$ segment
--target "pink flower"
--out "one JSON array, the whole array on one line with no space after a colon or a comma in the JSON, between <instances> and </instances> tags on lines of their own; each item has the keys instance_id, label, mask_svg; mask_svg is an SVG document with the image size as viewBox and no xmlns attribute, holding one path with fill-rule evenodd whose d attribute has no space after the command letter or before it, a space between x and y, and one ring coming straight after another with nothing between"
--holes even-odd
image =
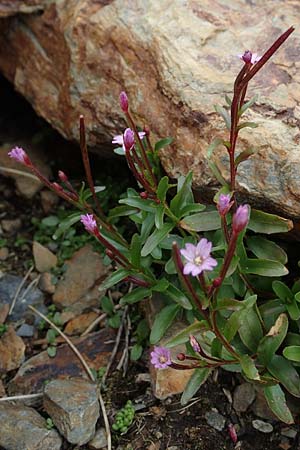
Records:
<instances>
[{"instance_id":1,"label":"pink flower","mask_svg":"<svg viewBox=\"0 0 300 450\"><path fill-rule=\"evenodd\" d=\"M30 160L27 154L22 148L18 147L14 147L8 154L9 157L25 165L30 165Z\"/></svg>"},{"instance_id":2,"label":"pink flower","mask_svg":"<svg viewBox=\"0 0 300 450\"><path fill-rule=\"evenodd\" d=\"M231 199L231 194L220 194L217 206L218 211L221 216L225 216L227 214L234 202L229 200Z\"/></svg>"},{"instance_id":3,"label":"pink flower","mask_svg":"<svg viewBox=\"0 0 300 450\"><path fill-rule=\"evenodd\" d=\"M80 220L83 224L86 230L87 231L92 234L95 234L98 230L97 224L95 219L94 218L93 214L84 214L86 215L81 215L81 216Z\"/></svg>"},{"instance_id":4,"label":"pink flower","mask_svg":"<svg viewBox=\"0 0 300 450\"><path fill-rule=\"evenodd\" d=\"M211 249L213 244L203 237L196 246L188 242L185 246L185 248L180 250L181 255L183 255L187 262L184 266L183 273L186 275L191 274L192 276L196 276L200 274L204 271L211 271L217 265L217 261L210 256Z\"/></svg>"},{"instance_id":5,"label":"pink flower","mask_svg":"<svg viewBox=\"0 0 300 450\"><path fill-rule=\"evenodd\" d=\"M242 231L246 226L249 220L249 214L250 210L249 209L249 205L245 204L247 205L242 205L238 207L236 212L233 216L232 224L232 228L235 233L238 233Z\"/></svg>"},{"instance_id":6,"label":"pink flower","mask_svg":"<svg viewBox=\"0 0 300 450\"><path fill-rule=\"evenodd\" d=\"M164 347L161 347L155 346L153 351L151 353L151 363L155 368L160 369L164 369L168 367L168 366L172 364L171 359L171 355L170 350Z\"/></svg>"},{"instance_id":7,"label":"pink flower","mask_svg":"<svg viewBox=\"0 0 300 450\"><path fill-rule=\"evenodd\" d=\"M125 151L129 151L133 147L135 143L135 139L134 132L129 128L128 128L124 131L123 140L123 145L125 149Z\"/></svg>"},{"instance_id":8,"label":"pink flower","mask_svg":"<svg viewBox=\"0 0 300 450\"><path fill-rule=\"evenodd\" d=\"M113 144L116 144L123 147L125 154L125 151L123 135L115 135L112 141ZM146 133L144 132L138 132L140 139L143 139Z\"/></svg>"},{"instance_id":9,"label":"pink flower","mask_svg":"<svg viewBox=\"0 0 300 450\"><path fill-rule=\"evenodd\" d=\"M201 349L200 350L200 346L196 338L192 335L190 335L189 340L192 347L195 352L199 353Z\"/></svg>"},{"instance_id":10,"label":"pink flower","mask_svg":"<svg viewBox=\"0 0 300 450\"><path fill-rule=\"evenodd\" d=\"M247 64L251 63L252 65L258 62L261 58L261 57L256 54L258 53L253 53L252 55L252 52L248 50L247 50L243 53L245 54L238 54L237 56L243 61Z\"/></svg>"},{"instance_id":11,"label":"pink flower","mask_svg":"<svg viewBox=\"0 0 300 450\"><path fill-rule=\"evenodd\" d=\"M119 99L121 108L126 114L128 111L128 99L127 95L123 90L120 94Z\"/></svg>"}]
</instances>

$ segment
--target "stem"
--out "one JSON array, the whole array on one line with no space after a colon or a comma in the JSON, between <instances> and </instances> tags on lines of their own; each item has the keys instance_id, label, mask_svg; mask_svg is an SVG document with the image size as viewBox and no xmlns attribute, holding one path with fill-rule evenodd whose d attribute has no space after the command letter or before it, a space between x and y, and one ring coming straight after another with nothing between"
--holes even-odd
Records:
<instances>
[{"instance_id":1,"label":"stem","mask_svg":"<svg viewBox=\"0 0 300 450\"><path fill-rule=\"evenodd\" d=\"M211 317L212 315L212 320L213 330L216 336L221 342L223 345L228 351L230 353L236 358L238 359L239 355L238 354L226 339L222 334L219 329L217 325L216 318L217 311L213 311Z\"/></svg>"},{"instance_id":2,"label":"stem","mask_svg":"<svg viewBox=\"0 0 300 450\"><path fill-rule=\"evenodd\" d=\"M130 265L130 264L127 258L115 247L106 240L100 233L98 229L97 229L94 234L101 244L105 246L105 248L109 249L109 250L126 264L126 266Z\"/></svg>"},{"instance_id":3,"label":"stem","mask_svg":"<svg viewBox=\"0 0 300 450\"><path fill-rule=\"evenodd\" d=\"M82 114L80 117L80 147L82 156L82 160L84 165L85 172L88 184L90 189L97 209L99 213L103 218L104 216L103 210L102 208L96 194L93 180L91 170L86 142L86 137L84 117Z\"/></svg>"},{"instance_id":4,"label":"stem","mask_svg":"<svg viewBox=\"0 0 300 450\"><path fill-rule=\"evenodd\" d=\"M228 244L230 240L228 228L226 220L226 218L223 214L221 217L221 222L222 228L227 245Z\"/></svg>"}]
</instances>

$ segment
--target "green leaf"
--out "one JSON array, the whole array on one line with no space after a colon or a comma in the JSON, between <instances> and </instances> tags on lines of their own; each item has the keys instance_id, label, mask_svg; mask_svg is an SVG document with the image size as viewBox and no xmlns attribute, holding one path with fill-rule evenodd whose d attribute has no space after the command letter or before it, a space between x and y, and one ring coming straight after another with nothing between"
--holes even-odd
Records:
<instances>
[{"instance_id":1,"label":"green leaf","mask_svg":"<svg viewBox=\"0 0 300 450\"><path fill-rule=\"evenodd\" d=\"M262 327L257 313L254 308L249 308L244 316L239 329L239 334L241 339L243 343L248 349L254 353L256 352L259 342L263 335Z\"/></svg>"},{"instance_id":2,"label":"green leaf","mask_svg":"<svg viewBox=\"0 0 300 450\"><path fill-rule=\"evenodd\" d=\"M297 362L300 362L300 346L294 345L290 346L288 346L284 348L283 353L284 357L289 360Z\"/></svg>"},{"instance_id":3,"label":"green leaf","mask_svg":"<svg viewBox=\"0 0 300 450\"><path fill-rule=\"evenodd\" d=\"M131 361L136 361L141 357L143 350L143 346L139 344L135 344L132 348L130 352L130 357Z\"/></svg>"},{"instance_id":4,"label":"green leaf","mask_svg":"<svg viewBox=\"0 0 300 450\"><path fill-rule=\"evenodd\" d=\"M101 298L100 304L101 302L101 308L104 313L111 315L114 311L114 304L112 300L109 297L105 296Z\"/></svg>"},{"instance_id":5,"label":"green leaf","mask_svg":"<svg viewBox=\"0 0 300 450\"><path fill-rule=\"evenodd\" d=\"M145 199L141 199L141 198L137 196L138 197L131 197L118 200L120 204L126 204L126 205L138 208L140 210L150 212L154 212L157 206L157 205L153 200Z\"/></svg>"},{"instance_id":6,"label":"green leaf","mask_svg":"<svg viewBox=\"0 0 300 450\"><path fill-rule=\"evenodd\" d=\"M300 311L297 303L294 298L293 298L291 303L286 303L285 305L290 317L291 317L292 320L297 321L300 317Z\"/></svg>"},{"instance_id":7,"label":"green leaf","mask_svg":"<svg viewBox=\"0 0 300 450\"><path fill-rule=\"evenodd\" d=\"M171 211L178 217L180 216L182 210L187 204L191 204L194 200L192 190L192 176L194 175L190 171L186 177L181 176L178 180L177 193L171 201L170 206Z\"/></svg>"},{"instance_id":8,"label":"green leaf","mask_svg":"<svg viewBox=\"0 0 300 450\"><path fill-rule=\"evenodd\" d=\"M245 103L243 105L239 110L239 117L241 117L244 112L249 108L257 101L258 97L258 95L255 95L255 96Z\"/></svg>"},{"instance_id":9,"label":"green leaf","mask_svg":"<svg viewBox=\"0 0 300 450\"><path fill-rule=\"evenodd\" d=\"M273 386L268 386L264 388L264 394L269 407L274 414L279 418L279 420L287 424L293 424L294 420L292 415L286 403L286 399L284 393L279 385Z\"/></svg>"},{"instance_id":10,"label":"green leaf","mask_svg":"<svg viewBox=\"0 0 300 450\"><path fill-rule=\"evenodd\" d=\"M250 308L255 304L257 299L257 294L252 296L245 300L240 302L242 306L242 309L234 312L231 315L226 321L225 327L223 333L226 338L229 342L233 339L237 332L240 328L249 313Z\"/></svg>"},{"instance_id":11,"label":"green leaf","mask_svg":"<svg viewBox=\"0 0 300 450\"><path fill-rule=\"evenodd\" d=\"M47 349L48 356L51 358L54 358L56 355L57 351L57 347L55 346L48 346Z\"/></svg>"},{"instance_id":12,"label":"green leaf","mask_svg":"<svg viewBox=\"0 0 300 450\"><path fill-rule=\"evenodd\" d=\"M170 284L165 292L165 294L175 302L185 309L190 310L193 308L192 305L189 300L184 293L175 286L172 284Z\"/></svg>"},{"instance_id":13,"label":"green leaf","mask_svg":"<svg viewBox=\"0 0 300 450\"><path fill-rule=\"evenodd\" d=\"M108 325L111 327L116 329L120 327L121 321L120 315L118 314L116 314L114 315L108 319Z\"/></svg>"},{"instance_id":14,"label":"green leaf","mask_svg":"<svg viewBox=\"0 0 300 450\"><path fill-rule=\"evenodd\" d=\"M279 262L265 259L248 259L242 263L242 272L246 274L254 274L269 277L275 277L287 275L288 271L284 265Z\"/></svg>"},{"instance_id":15,"label":"green leaf","mask_svg":"<svg viewBox=\"0 0 300 450\"><path fill-rule=\"evenodd\" d=\"M287 264L287 255L283 249L278 245L272 241L260 236L251 236L246 239L248 248L252 251L257 258L266 259L277 261L283 264Z\"/></svg>"},{"instance_id":16,"label":"green leaf","mask_svg":"<svg viewBox=\"0 0 300 450\"><path fill-rule=\"evenodd\" d=\"M240 130L247 127L252 128L257 128L258 126L258 124L254 122L243 122L238 125L238 130Z\"/></svg>"},{"instance_id":17,"label":"green leaf","mask_svg":"<svg viewBox=\"0 0 300 450\"><path fill-rule=\"evenodd\" d=\"M265 366L267 366L282 343L286 336L288 328L288 319L286 314L281 314L277 319L274 325L272 326L267 335L262 338L258 346L257 351L258 358L261 363Z\"/></svg>"},{"instance_id":18,"label":"green leaf","mask_svg":"<svg viewBox=\"0 0 300 450\"><path fill-rule=\"evenodd\" d=\"M197 368L199 369L195 369L195 370L187 384L181 398L181 403L182 405L186 405L199 389L205 382L209 376L211 372L211 369L207 368Z\"/></svg>"},{"instance_id":19,"label":"green leaf","mask_svg":"<svg viewBox=\"0 0 300 450\"><path fill-rule=\"evenodd\" d=\"M293 395L296 397L300 397L300 382L299 375L296 370L293 366L291 362L283 357L278 355L274 355L267 367L269 372Z\"/></svg>"},{"instance_id":20,"label":"green leaf","mask_svg":"<svg viewBox=\"0 0 300 450\"><path fill-rule=\"evenodd\" d=\"M47 330L46 336L47 342L50 344L54 344L57 336L57 332L53 329L51 328Z\"/></svg>"},{"instance_id":21,"label":"green leaf","mask_svg":"<svg viewBox=\"0 0 300 450\"><path fill-rule=\"evenodd\" d=\"M163 279L158 280L155 285L151 286L152 291L159 292L165 292L169 285L169 281L165 278L161 278Z\"/></svg>"},{"instance_id":22,"label":"green leaf","mask_svg":"<svg viewBox=\"0 0 300 450\"><path fill-rule=\"evenodd\" d=\"M236 157L234 163L236 168L241 162L245 161L251 156L255 153L256 153L256 150L252 148L246 149L248 150L243 151Z\"/></svg>"},{"instance_id":23,"label":"green leaf","mask_svg":"<svg viewBox=\"0 0 300 450\"><path fill-rule=\"evenodd\" d=\"M232 100L226 93L225 96L225 100L228 106L231 107L232 101Z\"/></svg>"},{"instance_id":24,"label":"green leaf","mask_svg":"<svg viewBox=\"0 0 300 450\"><path fill-rule=\"evenodd\" d=\"M230 130L231 128L231 119L229 114L227 110L223 107L219 105L214 105L214 108L217 113L222 117L225 123L227 129Z\"/></svg>"},{"instance_id":25,"label":"green leaf","mask_svg":"<svg viewBox=\"0 0 300 450\"><path fill-rule=\"evenodd\" d=\"M132 265L136 267L140 267L141 261L141 249L142 245L140 236L136 233L132 236L130 248L130 256Z\"/></svg>"},{"instance_id":26,"label":"green leaf","mask_svg":"<svg viewBox=\"0 0 300 450\"><path fill-rule=\"evenodd\" d=\"M101 290L104 289L108 289L118 283L131 274L131 271L123 268L121 268L112 273L100 286Z\"/></svg>"},{"instance_id":27,"label":"green leaf","mask_svg":"<svg viewBox=\"0 0 300 450\"><path fill-rule=\"evenodd\" d=\"M198 203L192 203L187 205L181 209L180 217L183 217L188 215L192 213L198 213L204 211L206 208L206 206Z\"/></svg>"},{"instance_id":28,"label":"green leaf","mask_svg":"<svg viewBox=\"0 0 300 450\"><path fill-rule=\"evenodd\" d=\"M57 216L51 215L50 216L43 218L41 221L42 224L48 227L54 227L58 225L59 223L59 218Z\"/></svg>"},{"instance_id":29,"label":"green leaf","mask_svg":"<svg viewBox=\"0 0 300 450\"><path fill-rule=\"evenodd\" d=\"M290 346L300 346L300 334L291 332L288 332L285 341L285 345Z\"/></svg>"},{"instance_id":30,"label":"green leaf","mask_svg":"<svg viewBox=\"0 0 300 450\"><path fill-rule=\"evenodd\" d=\"M165 223L160 229L156 229L147 239L141 251L141 256L145 257L146 256L150 254L154 248L158 246L161 241L169 234L174 227L174 223Z\"/></svg>"},{"instance_id":31,"label":"green leaf","mask_svg":"<svg viewBox=\"0 0 300 450\"><path fill-rule=\"evenodd\" d=\"M166 194L169 188L169 178L166 176L164 176L159 182L156 193L158 198L161 202L164 202L166 198Z\"/></svg>"},{"instance_id":32,"label":"green leaf","mask_svg":"<svg viewBox=\"0 0 300 450\"><path fill-rule=\"evenodd\" d=\"M217 138L213 140L213 141L209 146L207 152L207 159L210 160L213 152L219 145L225 145L224 142L224 140L220 138Z\"/></svg>"},{"instance_id":33,"label":"green leaf","mask_svg":"<svg viewBox=\"0 0 300 450\"><path fill-rule=\"evenodd\" d=\"M208 159L208 163L209 167L214 175L217 181L223 186L227 186L227 183L216 164L213 161L209 160Z\"/></svg>"},{"instance_id":34,"label":"green leaf","mask_svg":"<svg viewBox=\"0 0 300 450\"><path fill-rule=\"evenodd\" d=\"M143 243L147 239L151 232L154 226L154 215L152 214L147 214L142 223L141 232L140 231L141 240Z\"/></svg>"},{"instance_id":35,"label":"green leaf","mask_svg":"<svg viewBox=\"0 0 300 450\"><path fill-rule=\"evenodd\" d=\"M268 234L286 232L290 231L293 227L293 221L283 218L279 216L267 213L257 210L251 208L250 219L247 228L258 233Z\"/></svg>"},{"instance_id":36,"label":"green leaf","mask_svg":"<svg viewBox=\"0 0 300 450\"><path fill-rule=\"evenodd\" d=\"M151 296L153 294L152 293L151 289L143 287L138 287L125 295L121 298L120 303L121 305L128 304L132 304L140 301Z\"/></svg>"},{"instance_id":37,"label":"green leaf","mask_svg":"<svg viewBox=\"0 0 300 450\"><path fill-rule=\"evenodd\" d=\"M201 331L206 331L207 329L207 323L203 321L197 321L181 331L165 343L166 346L170 348L187 342L188 340L189 342L189 337L192 333L193 336Z\"/></svg>"},{"instance_id":38,"label":"green leaf","mask_svg":"<svg viewBox=\"0 0 300 450\"><path fill-rule=\"evenodd\" d=\"M280 314L286 311L286 307L285 306L280 299L276 299L265 302L264 304L260 305L259 310L266 327L268 330L273 325Z\"/></svg>"},{"instance_id":39,"label":"green leaf","mask_svg":"<svg viewBox=\"0 0 300 450\"><path fill-rule=\"evenodd\" d=\"M125 152L123 148L124 147L118 147L113 150L115 154L116 154L120 156L125 156Z\"/></svg>"},{"instance_id":40,"label":"green leaf","mask_svg":"<svg viewBox=\"0 0 300 450\"><path fill-rule=\"evenodd\" d=\"M176 316L180 308L180 306L176 304L172 304L165 307L157 314L152 327L150 335L150 344L156 344L160 340L172 323Z\"/></svg>"},{"instance_id":41,"label":"green leaf","mask_svg":"<svg viewBox=\"0 0 300 450\"><path fill-rule=\"evenodd\" d=\"M251 380L260 380L260 376L253 360L249 355L244 355L240 357L239 361L243 371L247 378Z\"/></svg>"},{"instance_id":42,"label":"green leaf","mask_svg":"<svg viewBox=\"0 0 300 450\"><path fill-rule=\"evenodd\" d=\"M126 205L121 205L123 206L118 206L110 210L109 213L108 217L111 219L117 217L124 216L128 216L132 214L136 213L136 208L130 207Z\"/></svg>"},{"instance_id":43,"label":"green leaf","mask_svg":"<svg viewBox=\"0 0 300 450\"><path fill-rule=\"evenodd\" d=\"M58 227L53 236L52 235L53 240L57 240L61 235L65 233L65 231L69 229L69 228L80 220L81 213L75 213L68 216L68 217L61 222L60 222Z\"/></svg>"},{"instance_id":44,"label":"green leaf","mask_svg":"<svg viewBox=\"0 0 300 450\"><path fill-rule=\"evenodd\" d=\"M156 142L155 146L154 148L157 153L160 149L169 145L173 142L173 138L169 137L162 139Z\"/></svg>"},{"instance_id":45,"label":"green leaf","mask_svg":"<svg viewBox=\"0 0 300 450\"><path fill-rule=\"evenodd\" d=\"M158 205L156 210L155 213L155 225L158 229L162 228L164 222L163 221L164 217L165 209L163 205Z\"/></svg>"},{"instance_id":46,"label":"green leaf","mask_svg":"<svg viewBox=\"0 0 300 450\"><path fill-rule=\"evenodd\" d=\"M285 303L291 303L294 297L293 293L292 292L283 282L277 280L273 282L272 285L273 290L278 297Z\"/></svg>"},{"instance_id":47,"label":"green leaf","mask_svg":"<svg viewBox=\"0 0 300 450\"><path fill-rule=\"evenodd\" d=\"M180 221L181 227L189 231L198 231L196 232L204 231L218 230L221 226L220 214L216 211L210 211L208 212L198 213L187 217Z\"/></svg>"}]
</instances>

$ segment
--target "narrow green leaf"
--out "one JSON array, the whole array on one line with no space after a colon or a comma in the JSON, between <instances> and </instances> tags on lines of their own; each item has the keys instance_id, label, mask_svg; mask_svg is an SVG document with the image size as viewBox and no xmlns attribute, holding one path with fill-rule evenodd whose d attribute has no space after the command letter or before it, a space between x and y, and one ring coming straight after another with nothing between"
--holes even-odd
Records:
<instances>
[{"instance_id":1,"label":"narrow green leaf","mask_svg":"<svg viewBox=\"0 0 300 450\"><path fill-rule=\"evenodd\" d=\"M170 203L170 208L173 213L178 217L180 216L182 209L188 204L192 204L194 199L192 191L192 172L189 172L186 177L181 176L178 180L177 194L173 198Z\"/></svg>"},{"instance_id":2,"label":"narrow green leaf","mask_svg":"<svg viewBox=\"0 0 300 450\"><path fill-rule=\"evenodd\" d=\"M284 357L291 361L300 362L300 346L292 345L294 346L288 346L284 348L283 353Z\"/></svg>"},{"instance_id":3,"label":"narrow green leaf","mask_svg":"<svg viewBox=\"0 0 300 450\"><path fill-rule=\"evenodd\" d=\"M141 257L141 246L142 248L141 240L140 236L136 233L132 236L130 248L130 253L131 261L132 265L136 267L140 267Z\"/></svg>"},{"instance_id":4,"label":"narrow green leaf","mask_svg":"<svg viewBox=\"0 0 300 450\"><path fill-rule=\"evenodd\" d=\"M272 241L261 236L249 236L246 241L248 248L252 251L257 258L266 259L277 261L283 264L287 264L287 255L283 249L278 245Z\"/></svg>"},{"instance_id":5,"label":"narrow green leaf","mask_svg":"<svg viewBox=\"0 0 300 450\"><path fill-rule=\"evenodd\" d=\"M56 240L69 229L69 228L80 220L81 213L75 213L68 216L68 217L61 222L59 223L58 227L53 236L52 235L53 240Z\"/></svg>"},{"instance_id":6,"label":"narrow green leaf","mask_svg":"<svg viewBox=\"0 0 300 450\"><path fill-rule=\"evenodd\" d=\"M220 214L216 211L207 211L209 212L198 213L187 217L180 221L181 227L189 231L198 231L196 232L204 231L218 230L221 226Z\"/></svg>"},{"instance_id":7,"label":"narrow green leaf","mask_svg":"<svg viewBox=\"0 0 300 450\"><path fill-rule=\"evenodd\" d=\"M234 163L236 168L241 162L248 160L247 159L250 157L256 152L256 150L252 148L250 148L246 150L241 152L236 158Z\"/></svg>"},{"instance_id":8,"label":"narrow green leaf","mask_svg":"<svg viewBox=\"0 0 300 450\"><path fill-rule=\"evenodd\" d=\"M169 284L168 288L167 289L164 294L166 295L185 309L190 310L193 308L191 303L184 293L175 286L173 284Z\"/></svg>"},{"instance_id":9,"label":"narrow green leaf","mask_svg":"<svg viewBox=\"0 0 300 450\"><path fill-rule=\"evenodd\" d=\"M255 353L260 340L263 336L263 332L261 324L257 313L254 308L249 308L244 316L239 329L239 334L242 341L245 346L251 351Z\"/></svg>"},{"instance_id":10,"label":"narrow green leaf","mask_svg":"<svg viewBox=\"0 0 300 450\"><path fill-rule=\"evenodd\" d=\"M238 125L238 130L240 130L247 127L250 128L257 128L258 126L258 124L254 122L243 122Z\"/></svg>"},{"instance_id":11,"label":"narrow green leaf","mask_svg":"<svg viewBox=\"0 0 300 450\"><path fill-rule=\"evenodd\" d=\"M260 376L253 360L249 355L244 355L240 357L239 361L243 371L247 378L251 380L260 380Z\"/></svg>"},{"instance_id":12,"label":"narrow green leaf","mask_svg":"<svg viewBox=\"0 0 300 450\"><path fill-rule=\"evenodd\" d=\"M264 394L269 407L274 414L279 418L279 420L287 424L293 424L294 420L292 415L286 403L286 399L284 393L279 385L273 386L268 386L264 388Z\"/></svg>"},{"instance_id":13,"label":"narrow green leaf","mask_svg":"<svg viewBox=\"0 0 300 450\"><path fill-rule=\"evenodd\" d=\"M258 346L257 351L258 359L264 366L268 366L269 363L282 343L286 336L288 328L288 319L286 314L281 314L277 319L274 325L272 326L267 335L262 338Z\"/></svg>"},{"instance_id":14,"label":"narrow green leaf","mask_svg":"<svg viewBox=\"0 0 300 450\"><path fill-rule=\"evenodd\" d=\"M164 217L165 209L163 205L158 205L156 210L155 213L155 225L157 229L163 228L162 227L164 222L163 221Z\"/></svg>"},{"instance_id":15,"label":"narrow green leaf","mask_svg":"<svg viewBox=\"0 0 300 450\"><path fill-rule=\"evenodd\" d=\"M141 357L143 350L143 346L139 344L135 344L132 348L130 352L130 360L132 361L136 361Z\"/></svg>"},{"instance_id":16,"label":"narrow green leaf","mask_svg":"<svg viewBox=\"0 0 300 450\"><path fill-rule=\"evenodd\" d=\"M211 372L211 369L207 368L197 368L199 369L195 369L195 370L186 386L181 398L181 403L182 405L186 405L189 401L196 393L199 389L205 382L209 376Z\"/></svg>"},{"instance_id":17,"label":"narrow green leaf","mask_svg":"<svg viewBox=\"0 0 300 450\"><path fill-rule=\"evenodd\" d=\"M154 214L147 214L142 223L140 234L142 243L144 243L150 234L154 226Z\"/></svg>"},{"instance_id":18,"label":"narrow green leaf","mask_svg":"<svg viewBox=\"0 0 300 450\"><path fill-rule=\"evenodd\" d=\"M163 292L168 288L169 284L169 281L165 278L161 278L163 279L158 280L155 285L151 286L152 291L159 292Z\"/></svg>"},{"instance_id":19,"label":"narrow green leaf","mask_svg":"<svg viewBox=\"0 0 300 450\"><path fill-rule=\"evenodd\" d=\"M166 194L169 188L169 178L166 176L164 176L159 182L156 193L158 198L161 202L164 202L166 198Z\"/></svg>"},{"instance_id":20,"label":"narrow green leaf","mask_svg":"<svg viewBox=\"0 0 300 450\"><path fill-rule=\"evenodd\" d=\"M172 347L185 343L190 340L189 339L190 334L195 335L201 331L207 331L207 323L203 321L198 321L188 326L177 334L165 343L166 346L171 348Z\"/></svg>"},{"instance_id":21,"label":"narrow green leaf","mask_svg":"<svg viewBox=\"0 0 300 450\"><path fill-rule=\"evenodd\" d=\"M239 113L239 117L241 117L244 112L249 108L257 101L258 97L258 95L253 96L250 100L243 104L244 105L240 108Z\"/></svg>"},{"instance_id":22,"label":"narrow green leaf","mask_svg":"<svg viewBox=\"0 0 300 450\"><path fill-rule=\"evenodd\" d=\"M176 316L180 308L180 306L176 304L172 304L165 307L157 314L152 327L150 335L150 344L156 344L163 336L172 323Z\"/></svg>"},{"instance_id":23,"label":"narrow green leaf","mask_svg":"<svg viewBox=\"0 0 300 450\"><path fill-rule=\"evenodd\" d=\"M230 130L231 128L231 119L229 114L227 110L223 107L219 105L214 105L214 108L217 113L222 117L225 123L227 129Z\"/></svg>"},{"instance_id":24,"label":"narrow green leaf","mask_svg":"<svg viewBox=\"0 0 300 450\"><path fill-rule=\"evenodd\" d=\"M294 297L294 296L291 290L282 282L278 280L275 280L272 284L272 286L273 290L278 297L284 302L282 303L291 303Z\"/></svg>"},{"instance_id":25,"label":"narrow green leaf","mask_svg":"<svg viewBox=\"0 0 300 450\"><path fill-rule=\"evenodd\" d=\"M273 325L280 314L286 311L286 307L285 306L280 299L276 299L265 302L261 306L260 304L259 310L262 318L265 325L266 329L269 329Z\"/></svg>"},{"instance_id":26,"label":"narrow green leaf","mask_svg":"<svg viewBox=\"0 0 300 450\"><path fill-rule=\"evenodd\" d=\"M114 304L112 300L109 297L105 296L103 297L102 297L100 302L101 304L101 308L103 312L109 315L111 315L114 311Z\"/></svg>"},{"instance_id":27,"label":"narrow green leaf","mask_svg":"<svg viewBox=\"0 0 300 450\"><path fill-rule=\"evenodd\" d=\"M247 228L258 233L268 234L286 232L290 231L293 227L293 223L291 220L283 218L279 216L272 214L267 213L257 210L251 208L250 219Z\"/></svg>"},{"instance_id":28,"label":"narrow green leaf","mask_svg":"<svg viewBox=\"0 0 300 450\"><path fill-rule=\"evenodd\" d=\"M209 167L214 175L217 181L223 186L227 186L227 183L216 164L213 161L209 160L208 159L208 163Z\"/></svg>"},{"instance_id":29,"label":"narrow green leaf","mask_svg":"<svg viewBox=\"0 0 300 450\"><path fill-rule=\"evenodd\" d=\"M279 262L265 259L247 259L242 265L242 269L243 273L248 274L246 273L259 275L269 277L275 277L287 275L288 271L284 265Z\"/></svg>"},{"instance_id":30,"label":"narrow green leaf","mask_svg":"<svg viewBox=\"0 0 300 450\"><path fill-rule=\"evenodd\" d=\"M296 397L300 397L300 380L299 375L296 370L293 366L291 362L283 357L278 355L274 355L267 367L269 372L276 378L277 378L282 385L293 395Z\"/></svg>"},{"instance_id":31,"label":"narrow green leaf","mask_svg":"<svg viewBox=\"0 0 300 450\"><path fill-rule=\"evenodd\" d=\"M207 158L209 161L211 157L214 150L220 145L224 145L224 140L220 138L217 138L213 140L213 141L209 146L207 152Z\"/></svg>"},{"instance_id":32,"label":"narrow green leaf","mask_svg":"<svg viewBox=\"0 0 300 450\"><path fill-rule=\"evenodd\" d=\"M293 297L291 303L286 303L285 305L291 319L295 321L299 320L300 316L300 311L297 303Z\"/></svg>"},{"instance_id":33,"label":"narrow green leaf","mask_svg":"<svg viewBox=\"0 0 300 450\"><path fill-rule=\"evenodd\" d=\"M169 145L173 142L173 138L169 137L162 139L156 142L154 149L155 149L155 152L158 152L160 149Z\"/></svg>"},{"instance_id":34,"label":"narrow green leaf","mask_svg":"<svg viewBox=\"0 0 300 450\"><path fill-rule=\"evenodd\" d=\"M140 301L151 296L152 292L150 288L140 287L138 287L125 295L121 298L120 303L121 305L128 304L132 304Z\"/></svg>"},{"instance_id":35,"label":"narrow green leaf","mask_svg":"<svg viewBox=\"0 0 300 450\"><path fill-rule=\"evenodd\" d=\"M206 206L198 203L192 203L187 205L181 209L180 217L183 217L188 215L192 213L198 213L204 211L206 208Z\"/></svg>"},{"instance_id":36,"label":"narrow green leaf","mask_svg":"<svg viewBox=\"0 0 300 450\"><path fill-rule=\"evenodd\" d=\"M129 206L135 207L143 211L152 212L156 209L157 205L156 203L151 200L147 199L142 199L139 197L131 197L127 198L121 199L119 201L120 204L125 204Z\"/></svg>"},{"instance_id":37,"label":"narrow green leaf","mask_svg":"<svg viewBox=\"0 0 300 450\"><path fill-rule=\"evenodd\" d=\"M124 216L128 216L132 214L136 213L136 208L130 207L126 205L121 205L123 206L118 206L114 208L109 211L109 218L111 219L117 217Z\"/></svg>"},{"instance_id":38,"label":"narrow green leaf","mask_svg":"<svg viewBox=\"0 0 300 450\"><path fill-rule=\"evenodd\" d=\"M112 273L100 286L101 290L104 289L108 289L124 279L125 278L131 274L131 271L126 269L121 268Z\"/></svg>"},{"instance_id":39,"label":"narrow green leaf","mask_svg":"<svg viewBox=\"0 0 300 450\"><path fill-rule=\"evenodd\" d=\"M158 246L161 241L169 234L174 227L174 223L165 223L160 229L156 229L147 239L141 251L141 256L146 256L150 254L154 248Z\"/></svg>"}]
</instances>

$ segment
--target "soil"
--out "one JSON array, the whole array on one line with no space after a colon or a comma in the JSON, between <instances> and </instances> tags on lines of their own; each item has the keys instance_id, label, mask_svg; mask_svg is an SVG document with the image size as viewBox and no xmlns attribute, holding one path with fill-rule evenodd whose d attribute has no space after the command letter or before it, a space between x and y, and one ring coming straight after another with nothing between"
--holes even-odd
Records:
<instances>
[{"instance_id":1,"label":"soil","mask_svg":"<svg viewBox=\"0 0 300 450\"><path fill-rule=\"evenodd\" d=\"M257 417L251 412L239 415L235 412L229 399L228 392L233 394L234 388L240 381L233 375L219 370L217 380L214 376L203 386L190 403L184 407L180 404L180 395L161 401L155 399L152 393L150 383L146 381L138 382L136 376L148 373L148 350L145 350L142 359L135 363L130 363L128 371L124 378L114 367L107 380L107 390L103 393L109 418L112 422L114 414L130 399L138 407L133 424L124 437L113 433L113 449L148 450L189 450L205 450L240 449L247 450L300 449L299 432L294 440L284 437L280 432L287 426L278 422L273 422L274 431L268 435L254 429L252 423ZM0 238L6 238L10 256L1 263L1 271L13 274L24 275L28 267L28 261L32 260L31 247L34 230L30 219L34 217L41 220L45 215L41 207L39 194L32 200L25 201L16 191L14 184L10 179L0 176L0 188L1 204L0 219L5 218L10 219L21 218L22 226L17 237L24 238L24 243L16 247L16 237L3 234ZM10 85L4 80L0 78L0 91L6 94L0 112L0 144L11 141L18 134L17 138L22 139L28 133L32 135L42 130L49 137L49 141L58 143L64 141L45 122L38 118L28 104L14 92ZM226 423L223 431L218 431L208 424L205 414L214 409L224 416ZM64 142L64 148L72 152L72 161L80 160L79 149ZM119 169L116 164L108 161L106 167L111 177L116 177ZM231 423L237 427L238 435L237 445L232 441L228 427ZM74 176L80 180L82 176L79 164L75 163L71 169ZM26 357L32 356L32 347L28 339ZM63 448L67 450L78 448L70 445L65 440ZM124 178L131 179L123 166ZM62 164L62 159L57 154L57 161ZM7 376L4 383L8 382L11 376ZM23 132L20 137L20 128Z\"/></svg>"}]
</instances>

